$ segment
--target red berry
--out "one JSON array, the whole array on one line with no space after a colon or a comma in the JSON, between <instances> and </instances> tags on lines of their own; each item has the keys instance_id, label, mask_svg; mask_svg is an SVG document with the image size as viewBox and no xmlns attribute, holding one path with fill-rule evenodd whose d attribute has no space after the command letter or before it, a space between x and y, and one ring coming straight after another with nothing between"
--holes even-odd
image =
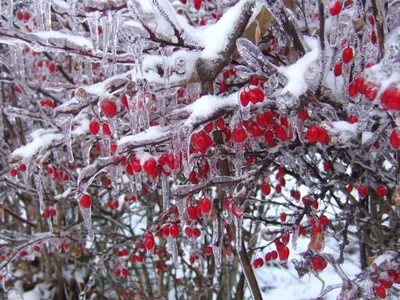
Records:
<instances>
[{"instance_id":1,"label":"red berry","mask_svg":"<svg viewBox=\"0 0 400 300\"><path fill-rule=\"evenodd\" d=\"M153 248L155 244L154 238L152 234L150 233L148 233L145 238L145 244L146 250L150 250L153 249Z\"/></svg>"},{"instance_id":2,"label":"red berry","mask_svg":"<svg viewBox=\"0 0 400 300\"><path fill-rule=\"evenodd\" d=\"M329 161L325 161L323 164L323 168L326 173L329 169L330 169L331 165Z\"/></svg>"},{"instance_id":3,"label":"red berry","mask_svg":"<svg viewBox=\"0 0 400 300\"><path fill-rule=\"evenodd\" d=\"M321 263L319 258L317 257L319 256L313 256L312 259L311 264L312 262L312 267L315 272L319 271L321 267Z\"/></svg>"},{"instance_id":4,"label":"red berry","mask_svg":"<svg viewBox=\"0 0 400 300\"><path fill-rule=\"evenodd\" d=\"M380 285L379 286L375 286L374 289L374 293L380 298L386 298L386 291L384 287Z\"/></svg>"},{"instance_id":5,"label":"red berry","mask_svg":"<svg viewBox=\"0 0 400 300\"><path fill-rule=\"evenodd\" d=\"M348 121L350 124L354 124L354 123L358 122L358 118L355 116L352 115L348 117Z\"/></svg>"},{"instance_id":6,"label":"red berry","mask_svg":"<svg viewBox=\"0 0 400 300\"><path fill-rule=\"evenodd\" d=\"M129 109L128 98L126 95L122 95L121 100L122 105L127 109Z\"/></svg>"},{"instance_id":7,"label":"red berry","mask_svg":"<svg viewBox=\"0 0 400 300\"><path fill-rule=\"evenodd\" d=\"M10 173L10 176L15 177L16 177L18 173L17 170L18 169L11 169L9 173Z\"/></svg>"},{"instance_id":8,"label":"red berry","mask_svg":"<svg viewBox=\"0 0 400 300\"><path fill-rule=\"evenodd\" d=\"M203 0L194 0L194 3L193 1L195 9L199 10L201 6Z\"/></svg>"},{"instance_id":9,"label":"red berry","mask_svg":"<svg viewBox=\"0 0 400 300\"><path fill-rule=\"evenodd\" d=\"M212 208L212 204L210 200L206 198L204 198L200 200L200 204L199 204L201 208L201 210L205 213L206 213L210 212Z\"/></svg>"},{"instance_id":10,"label":"red berry","mask_svg":"<svg viewBox=\"0 0 400 300\"><path fill-rule=\"evenodd\" d=\"M365 92L365 88L364 81L365 81L363 77L359 77L355 79L355 84L357 88L357 91L362 94L366 93Z\"/></svg>"},{"instance_id":11,"label":"red berry","mask_svg":"<svg viewBox=\"0 0 400 300\"><path fill-rule=\"evenodd\" d=\"M261 190L264 195L267 196L270 194L271 190L271 189L270 185L266 183L262 183L261 186Z\"/></svg>"},{"instance_id":12,"label":"red berry","mask_svg":"<svg viewBox=\"0 0 400 300\"><path fill-rule=\"evenodd\" d=\"M227 89L227 84L224 82L223 81L220 85L220 93L224 93Z\"/></svg>"},{"instance_id":13,"label":"red berry","mask_svg":"<svg viewBox=\"0 0 400 300\"><path fill-rule=\"evenodd\" d=\"M156 161L152 158L148 160L144 163L143 167L144 171L149 175L152 174L155 170L157 165Z\"/></svg>"},{"instance_id":14,"label":"red berry","mask_svg":"<svg viewBox=\"0 0 400 300\"><path fill-rule=\"evenodd\" d=\"M281 126L277 126L275 129L275 135L279 140L283 142L284 141L287 139L287 134L285 129Z\"/></svg>"},{"instance_id":15,"label":"red berry","mask_svg":"<svg viewBox=\"0 0 400 300\"><path fill-rule=\"evenodd\" d=\"M210 246L208 246L205 251L206 255L211 255L212 251L212 247Z\"/></svg>"},{"instance_id":16,"label":"red berry","mask_svg":"<svg viewBox=\"0 0 400 300\"><path fill-rule=\"evenodd\" d=\"M330 14L333 16L337 15L341 12L342 8L341 2L339 1L334 1L336 2L332 3L329 9Z\"/></svg>"},{"instance_id":17,"label":"red berry","mask_svg":"<svg viewBox=\"0 0 400 300\"><path fill-rule=\"evenodd\" d=\"M49 208L47 207L45 207L43 214L43 216L47 219L50 217L51 213Z\"/></svg>"},{"instance_id":18,"label":"red berry","mask_svg":"<svg viewBox=\"0 0 400 300\"><path fill-rule=\"evenodd\" d=\"M170 232L170 227L171 226L167 225L163 227L162 230L163 234L165 237L169 236Z\"/></svg>"},{"instance_id":19,"label":"red berry","mask_svg":"<svg viewBox=\"0 0 400 300\"><path fill-rule=\"evenodd\" d=\"M17 93L22 93L23 92L21 88L17 85L14 86L14 91Z\"/></svg>"},{"instance_id":20,"label":"red berry","mask_svg":"<svg viewBox=\"0 0 400 300\"><path fill-rule=\"evenodd\" d=\"M194 206L189 206L187 210L187 211L189 218L194 219L192 220L196 219L197 214L196 209Z\"/></svg>"},{"instance_id":21,"label":"red berry","mask_svg":"<svg viewBox=\"0 0 400 300\"><path fill-rule=\"evenodd\" d=\"M359 197L364 198L367 194L367 188L364 186L362 185L358 187L358 191Z\"/></svg>"},{"instance_id":22,"label":"red berry","mask_svg":"<svg viewBox=\"0 0 400 300\"><path fill-rule=\"evenodd\" d=\"M111 134L111 130L108 124L107 123L103 123L105 124L102 124L102 129L104 134L110 136L111 136L112 132Z\"/></svg>"},{"instance_id":23,"label":"red berry","mask_svg":"<svg viewBox=\"0 0 400 300\"><path fill-rule=\"evenodd\" d=\"M217 128L221 130L225 128L225 123L223 119L221 118L217 120L216 123Z\"/></svg>"},{"instance_id":24,"label":"red berry","mask_svg":"<svg viewBox=\"0 0 400 300\"><path fill-rule=\"evenodd\" d=\"M17 19L21 21L23 20L23 12L19 11L17 13Z\"/></svg>"},{"instance_id":25,"label":"red berry","mask_svg":"<svg viewBox=\"0 0 400 300\"><path fill-rule=\"evenodd\" d=\"M97 135L99 132L100 128L100 124L96 121L91 121L89 125L89 130L92 135Z\"/></svg>"},{"instance_id":26,"label":"red berry","mask_svg":"<svg viewBox=\"0 0 400 300\"><path fill-rule=\"evenodd\" d=\"M240 143L246 140L246 133L244 129L244 128L240 127L242 128L237 128L233 130L232 135L235 142Z\"/></svg>"},{"instance_id":27,"label":"red berry","mask_svg":"<svg viewBox=\"0 0 400 300\"><path fill-rule=\"evenodd\" d=\"M258 78L253 76L253 77L250 78L250 84L253 85L257 86L259 83L259 79Z\"/></svg>"},{"instance_id":28,"label":"red berry","mask_svg":"<svg viewBox=\"0 0 400 300\"><path fill-rule=\"evenodd\" d=\"M334 66L334 76L337 77L341 76L342 74L342 64L343 63L339 62Z\"/></svg>"},{"instance_id":29,"label":"red berry","mask_svg":"<svg viewBox=\"0 0 400 300\"><path fill-rule=\"evenodd\" d=\"M298 113L298 118L304 121L305 120L308 118L308 111L304 109L302 111L301 109Z\"/></svg>"},{"instance_id":30,"label":"red berry","mask_svg":"<svg viewBox=\"0 0 400 300\"><path fill-rule=\"evenodd\" d=\"M25 172L27 170L27 166L24 164L20 164L19 169L20 171Z\"/></svg>"},{"instance_id":31,"label":"red berry","mask_svg":"<svg viewBox=\"0 0 400 300\"><path fill-rule=\"evenodd\" d=\"M378 89L375 83L372 82L368 82L364 84L365 90L365 97L370 101L374 101L377 95L378 91Z\"/></svg>"},{"instance_id":32,"label":"red berry","mask_svg":"<svg viewBox=\"0 0 400 300\"><path fill-rule=\"evenodd\" d=\"M324 215L322 215L319 220L320 224L325 227L327 227L329 224L329 219Z\"/></svg>"},{"instance_id":33,"label":"red berry","mask_svg":"<svg viewBox=\"0 0 400 300\"><path fill-rule=\"evenodd\" d=\"M82 196L79 202L80 206L84 208L90 208L91 206L91 199L90 195L86 194Z\"/></svg>"},{"instance_id":34,"label":"red berry","mask_svg":"<svg viewBox=\"0 0 400 300\"><path fill-rule=\"evenodd\" d=\"M386 187L383 185L378 185L376 189L376 192L379 198L380 196L381 198L385 196L387 191Z\"/></svg>"},{"instance_id":35,"label":"red berry","mask_svg":"<svg viewBox=\"0 0 400 300\"><path fill-rule=\"evenodd\" d=\"M114 272L113 271L115 277L120 277L121 275L121 271L118 267L118 269L115 269Z\"/></svg>"},{"instance_id":36,"label":"red berry","mask_svg":"<svg viewBox=\"0 0 400 300\"><path fill-rule=\"evenodd\" d=\"M375 25L375 20L373 15L369 15L368 18L369 23L373 26Z\"/></svg>"},{"instance_id":37,"label":"red berry","mask_svg":"<svg viewBox=\"0 0 400 300\"><path fill-rule=\"evenodd\" d=\"M174 224L170 226L170 235L174 238L178 237L179 233L179 228L177 224Z\"/></svg>"},{"instance_id":38,"label":"red berry","mask_svg":"<svg viewBox=\"0 0 400 300\"><path fill-rule=\"evenodd\" d=\"M285 222L287 217L286 213L284 212L283 211L280 215L280 218L281 222Z\"/></svg>"},{"instance_id":39,"label":"red berry","mask_svg":"<svg viewBox=\"0 0 400 300\"><path fill-rule=\"evenodd\" d=\"M289 248L285 246L282 246L277 249L277 251L279 256L279 260L284 261L286 261L288 259L290 252Z\"/></svg>"},{"instance_id":40,"label":"red berry","mask_svg":"<svg viewBox=\"0 0 400 300\"><path fill-rule=\"evenodd\" d=\"M400 149L400 133L397 128L393 129L390 135L389 141L391 146L396 150Z\"/></svg>"},{"instance_id":41,"label":"red berry","mask_svg":"<svg viewBox=\"0 0 400 300\"><path fill-rule=\"evenodd\" d=\"M400 110L400 90L396 87L389 87L382 93L381 100L381 105L384 110Z\"/></svg>"},{"instance_id":42,"label":"red berry","mask_svg":"<svg viewBox=\"0 0 400 300\"><path fill-rule=\"evenodd\" d=\"M357 87L355 83L350 83L348 89L348 93L349 97L353 98L354 97L357 95Z\"/></svg>"},{"instance_id":43,"label":"red berry","mask_svg":"<svg viewBox=\"0 0 400 300\"><path fill-rule=\"evenodd\" d=\"M122 269L122 275L123 277L127 277L128 275L128 270L126 269Z\"/></svg>"},{"instance_id":44,"label":"red berry","mask_svg":"<svg viewBox=\"0 0 400 300\"><path fill-rule=\"evenodd\" d=\"M24 20L27 21L30 19L30 14L27 12L26 11L23 15Z\"/></svg>"},{"instance_id":45,"label":"red berry","mask_svg":"<svg viewBox=\"0 0 400 300\"><path fill-rule=\"evenodd\" d=\"M375 31L374 29L371 33L370 37L371 41L372 44L376 44L377 42L377 36Z\"/></svg>"},{"instance_id":46,"label":"red berry","mask_svg":"<svg viewBox=\"0 0 400 300\"><path fill-rule=\"evenodd\" d=\"M244 91L242 91L240 95L240 102L242 106L246 106L248 105L250 100L249 101L249 96L248 92Z\"/></svg>"},{"instance_id":47,"label":"red berry","mask_svg":"<svg viewBox=\"0 0 400 300\"><path fill-rule=\"evenodd\" d=\"M318 131L319 131L317 126L315 125L310 125L307 132L307 140L311 143L315 143L317 141L318 135Z\"/></svg>"},{"instance_id":48,"label":"red berry","mask_svg":"<svg viewBox=\"0 0 400 300\"><path fill-rule=\"evenodd\" d=\"M116 101L110 100L104 100L101 105L101 109L108 119L109 118L114 118L117 114L117 106L115 102Z\"/></svg>"},{"instance_id":49,"label":"red berry","mask_svg":"<svg viewBox=\"0 0 400 300\"><path fill-rule=\"evenodd\" d=\"M353 48L349 47L348 47L344 49L343 48L342 55L342 59L344 63L348 63L353 59L354 55L354 53Z\"/></svg>"},{"instance_id":50,"label":"red berry","mask_svg":"<svg viewBox=\"0 0 400 300\"><path fill-rule=\"evenodd\" d=\"M213 131L214 127L213 123L211 122L210 122L204 126L204 131L208 133L211 133Z\"/></svg>"},{"instance_id":51,"label":"red berry","mask_svg":"<svg viewBox=\"0 0 400 300\"><path fill-rule=\"evenodd\" d=\"M382 279L378 282L386 289L390 289L391 288L393 283L392 282L392 281L384 279Z\"/></svg>"},{"instance_id":52,"label":"red berry","mask_svg":"<svg viewBox=\"0 0 400 300\"><path fill-rule=\"evenodd\" d=\"M40 246L39 245L35 245L34 244L33 249L35 252L40 252L41 250Z\"/></svg>"},{"instance_id":53,"label":"red berry","mask_svg":"<svg viewBox=\"0 0 400 300\"><path fill-rule=\"evenodd\" d=\"M318 128L318 141L321 143L326 145L329 144L329 136L327 132L324 128Z\"/></svg>"}]
</instances>

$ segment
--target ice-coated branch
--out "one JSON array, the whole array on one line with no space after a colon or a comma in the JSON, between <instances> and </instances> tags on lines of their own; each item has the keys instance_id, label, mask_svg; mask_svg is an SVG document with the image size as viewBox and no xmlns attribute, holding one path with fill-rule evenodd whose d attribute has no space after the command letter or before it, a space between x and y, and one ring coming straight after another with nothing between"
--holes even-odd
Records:
<instances>
[{"instance_id":1,"label":"ice-coated branch","mask_svg":"<svg viewBox=\"0 0 400 300\"><path fill-rule=\"evenodd\" d=\"M212 44L208 45L203 51L196 63L196 67L201 83L203 95L214 93L213 83L216 77L229 62L236 47L236 41L243 33L248 23L253 11L255 4L255 0L249 0L238 3L228 11L224 15L215 27L215 31L216 37L220 39L220 43L216 45ZM236 24L233 27L232 24Z\"/></svg>"}]
</instances>

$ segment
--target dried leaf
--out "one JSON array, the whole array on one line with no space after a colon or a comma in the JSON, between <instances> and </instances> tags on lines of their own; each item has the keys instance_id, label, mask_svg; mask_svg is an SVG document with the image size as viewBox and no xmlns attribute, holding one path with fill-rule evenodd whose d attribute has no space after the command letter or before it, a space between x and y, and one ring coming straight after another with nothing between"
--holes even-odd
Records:
<instances>
[{"instance_id":1,"label":"dried leaf","mask_svg":"<svg viewBox=\"0 0 400 300\"><path fill-rule=\"evenodd\" d=\"M255 43L257 47L259 42L260 41L261 35L261 31L260 26L258 20L255 20L256 25L255 32Z\"/></svg>"},{"instance_id":2,"label":"dried leaf","mask_svg":"<svg viewBox=\"0 0 400 300\"><path fill-rule=\"evenodd\" d=\"M391 199L393 203L397 206L400 206L400 185L399 187L398 185L392 194Z\"/></svg>"},{"instance_id":3,"label":"dried leaf","mask_svg":"<svg viewBox=\"0 0 400 300\"><path fill-rule=\"evenodd\" d=\"M324 233L322 232L316 232L318 233L314 233L311 237L311 240L308 246L308 249L312 251L322 251L324 248Z\"/></svg>"}]
</instances>

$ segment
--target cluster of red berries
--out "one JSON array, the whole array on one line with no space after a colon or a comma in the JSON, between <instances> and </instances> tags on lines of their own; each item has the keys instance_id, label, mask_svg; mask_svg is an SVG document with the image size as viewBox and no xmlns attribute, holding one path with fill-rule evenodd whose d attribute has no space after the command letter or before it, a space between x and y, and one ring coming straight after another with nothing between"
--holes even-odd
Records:
<instances>
[{"instance_id":1,"label":"cluster of red berries","mask_svg":"<svg viewBox=\"0 0 400 300\"><path fill-rule=\"evenodd\" d=\"M46 170L51 177L52 180L57 181L61 183L70 179L70 177L65 171L64 167L60 167L58 168L54 166L47 166Z\"/></svg>"},{"instance_id":2,"label":"cluster of red berries","mask_svg":"<svg viewBox=\"0 0 400 300\"><path fill-rule=\"evenodd\" d=\"M393 283L398 284L400 284L400 272L397 271L393 269L389 269L391 270L385 271L380 273L379 276L371 278L374 283L376 284L373 289L376 296L383 299L386 298L387 294L386 290L392 288Z\"/></svg>"},{"instance_id":3,"label":"cluster of red berries","mask_svg":"<svg viewBox=\"0 0 400 300\"><path fill-rule=\"evenodd\" d=\"M41 107L48 107L53 109L57 106L55 104L52 100L48 99L45 99L47 100L41 100L39 104L40 104Z\"/></svg>"},{"instance_id":4,"label":"cluster of red berries","mask_svg":"<svg viewBox=\"0 0 400 300\"><path fill-rule=\"evenodd\" d=\"M306 134L306 137L309 143L316 143L317 141L321 143L321 144L328 145L330 140L330 138L328 132L323 128L316 125L310 125Z\"/></svg>"},{"instance_id":5,"label":"cluster of red berries","mask_svg":"<svg viewBox=\"0 0 400 300\"><path fill-rule=\"evenodd\" d=\"M118 265L114 270L113 272L115 277L119 277L121 276L123 277L127 277L129 273L127 269L126 268L122 268L122 267Z\"/></svg>"},{"instance_id":6,"label":"cluster of red berries","mask_svg":"<svg viewBox=\"0 0 400 300\"><path fill-rule=\"evenodd\" d=\"M57 68L55 64L49 61L40 61L37 63L37 67L40 68L41 68L45 65L50 73L53 73L57 71Z\"/></svg>"},{"instance_id":7,"label":"cluster of red berries","mask_svg":"<svg viewBox=\"0 0 400 300\"><path fill-rule=\"evenodd\" d=\"M18 11L16 17L17 15L17 19L20 21L29 21L31 16L29 12L26 12Z\"/></svg>"},{"instance_id":8,"label":"cluster of red berries","mask_svg":"<svg viewBox=\"0 0 400 300\"><path fill-rule=\"evenodd\" d=\"M118 200L111 201L111 200L107 202L107 207L111 210L117 210L119 206L119 204Z\"/></svg>"},{"instance_id":9,"label":"cluster of red berries","mask_svg":"<svg viewBox=\"0 0 400 300\"><path fill-rule=\"evenodd\" d=\"M18 168L18 170L16 168L11 169L9 172L10 176L12 177L16 177L18 175L18 171L19 169L21 172L25 172L27 170L27 166L25 164L21 163Z\"/></svg>"},{"instance_id":10,"label":"cluster of red berries","mask_svg":"<svg viewBox=\"0 0 400 300\"><path fill-rule=\"evenodd\" d=\"M49 207L45 207L43 212L43 216L47 219L51 217L55 217L57 215L57 211L53 208Z\"/></svg>"},{"instance_id":11,"label":"cluster of red berries","mask_svg":"<svg viewBox=\"0 0 400 300\"><path fill-rule=\"evenodd\" d=\"M264 93L261 89L257 88L253 88L248 91L242 91L240 94L240 101L241 105L245 107L249 105L250 101L252 104L256 104L264 101Z\"/></svg>"}]
</instances>

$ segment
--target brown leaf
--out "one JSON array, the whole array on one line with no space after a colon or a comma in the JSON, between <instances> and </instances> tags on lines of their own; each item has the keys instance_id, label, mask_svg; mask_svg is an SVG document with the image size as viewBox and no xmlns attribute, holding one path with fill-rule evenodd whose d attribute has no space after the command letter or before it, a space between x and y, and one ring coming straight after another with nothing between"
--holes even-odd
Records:
<instances>
[{"instance_id":1,"label":"brown leaf","mask_svg":"<svg viewBox=\"0 0 400 300\"><path fill-rule=\"evenodd\" d=\"M395 190L393 192L391 198L392 202L397 206L400 206L400 186L397 186Z\"/></svg>"},{"instance_id":2,"label":"brown leaf","mask_svg":"<svg viewBox=\"0 0 400 300\"><path fill-rule=\"evenodd\" d=\"M322 232L318 232L313 234L312 233L310 244L309 242L308 248L309 250L314 251L322 251L324 248L325 243L324 242L324 233Z\"/></svg>"}]
</instances>

